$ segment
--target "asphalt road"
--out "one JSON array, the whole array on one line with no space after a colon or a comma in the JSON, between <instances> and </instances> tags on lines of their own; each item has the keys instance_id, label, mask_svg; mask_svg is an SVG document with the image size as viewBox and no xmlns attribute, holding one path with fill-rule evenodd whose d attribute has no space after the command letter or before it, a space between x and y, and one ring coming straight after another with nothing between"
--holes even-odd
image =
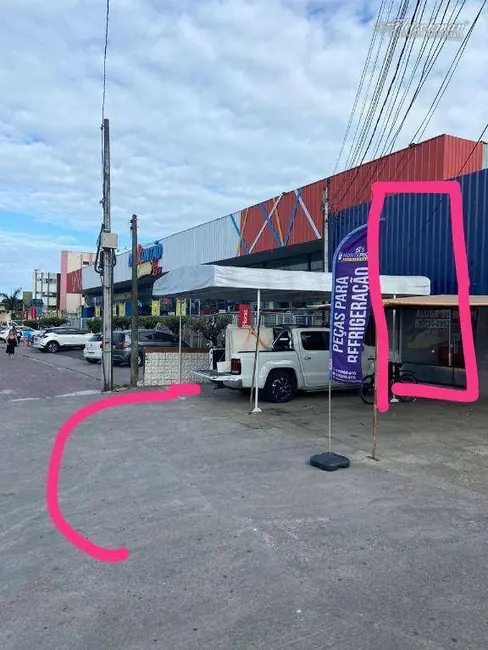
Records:
<instances>
[{"instance_id":1,"label":"asphalt road","mask_svg":"<svg viewBox=\"0 0 488 650\"><path fill-rule=\"evenodd\" d=\"M356 395L333 395L334 450L351 458L351 468L328 474L306 464L310 455L326 448L327 397L321 394L301 396L288 405L264 405L262 414L250 415L247 401L238 393L202 388L201 396L167 402L126 405L101 411L80 424L67 441L59 484L60 505L65 518L77 532L105 548L129 548L127 561L107 565L77 549L55 526L46 507L46 474L56 432L81 407L102 399L89 388L99 382L73 370L82 360L68 355L16 354L12 360L0 353L0 393L3 397L0 439L0 650L150 650L332 650L485 650L488 631L486 608L488 533L487 517L486 426L488 402L473 405L401 404L379 418L380 462L370 461L371 411Z\"/></svg>"}]
</instances>

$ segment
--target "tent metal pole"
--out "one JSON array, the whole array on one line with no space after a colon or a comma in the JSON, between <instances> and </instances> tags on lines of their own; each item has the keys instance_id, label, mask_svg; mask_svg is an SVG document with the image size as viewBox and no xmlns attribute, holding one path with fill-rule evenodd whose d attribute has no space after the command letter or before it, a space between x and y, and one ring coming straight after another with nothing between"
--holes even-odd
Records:
<instances>
[{"instance_id":1,"label":"tent metal pole","mask_svg":"<svg viewBox=\"0 0 488 650\"><path fill-rule=\"evenodd\" d=\"M179 304L179 382L177 383L181 384L182 380L182 301L178 297L177 304ZM186 304L186 297L185 299L185 306Z\"/></svg>"},{"instance_id":2,"label":"tent metal pole","mask_svg":"<svg viewBox=\"0 0 488 650\"><path fill-rule=\"evenodd\" d=\"M258 384L259 368L259 341L260 333L261 311L261 291L259 288L257 291L257 325L256 338L257 336L255 359L254 386L255 396L255 406L251 413L258 413L262 411L259 407L259 388Z\"/></svg>"}]
</instances>

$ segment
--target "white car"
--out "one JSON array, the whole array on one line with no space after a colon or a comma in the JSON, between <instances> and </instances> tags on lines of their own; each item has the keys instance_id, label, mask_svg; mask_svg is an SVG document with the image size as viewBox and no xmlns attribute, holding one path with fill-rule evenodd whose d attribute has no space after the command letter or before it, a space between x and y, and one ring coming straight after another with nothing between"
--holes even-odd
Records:
<instances>
[{"instance_id":1,"label":"white car","mask_svg":"<svg viewBox=\"0 0 488 650\"><path fill-rule=\"evenodd\" d=\"M84 350L83 355L87 362L93 364L101 361L102 357L103 339L102 334L93 334L86 343Z\"/></svg>"},{"instance_id":2,"label":"white car","mask_svg":"<svg viewBox=\"0 0 488 650\"><path fill-rule=\"evenodd\" d=\"M88 340L93 334L87 333L75 328L64 327L62 328L50 328L36 334L34 338L33 347L37 348L42 351L46 351L51 353L55 353L62 349L72 349L76 348L83 349Z\"/></svg>"},{"instance_id":3,"label":"white car","mask_svg":"<svg viewBox=\"0 0 488 650\"><path fill-rule=\"evenodd\" d=\"M12 328L9 326L6 327L1 329L0 332L0 339L4 342L6 342L6 340ZM19 327L16 327L17 336L18 340L20 340L23 334L23 329Z\"/></svg>"}]
</instances>

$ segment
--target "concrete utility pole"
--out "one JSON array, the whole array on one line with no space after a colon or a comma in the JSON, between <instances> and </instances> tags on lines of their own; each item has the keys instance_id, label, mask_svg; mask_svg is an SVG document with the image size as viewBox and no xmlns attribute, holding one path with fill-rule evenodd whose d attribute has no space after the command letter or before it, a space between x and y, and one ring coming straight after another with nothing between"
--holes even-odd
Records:
<instances>
[{"instance_id":1,"label":"concrete utility pole","mask_svg":"<svg viewBox=\"0 0 488 650\"><path fill-rule=\"evenodd\" d=\"M103 197L102 201L103 207L103 226L100 241L100 246L102 250L103 271L102 275L103 291L103 322L102 327L103 339L102 362L102 392L112 391L113 385L112 346L113 272L115 260L115 250L117 246L117 236L111 232L110 174L110 142L109 119L103 119Z\"/></svg>"},{"instance_id":2,"label":"concrete utility pole","mask_svg":"<svg viewBox=\"0 0 488 650\"><path fill-rule=\"evenodd\" d=\"M131 220L132 248L132 290L131 301L132 305L131 328L131 386L136 388L138 380L138 300L137 251L138 240L137 229L137 215L133 214Z\"/></svg>"},{"instance_id":3,"label":"concrete utility pole","mask_svg":"<svg viewBox=\"0 0 488 650\"><path fill-rule=\"evenodd\" d=\"M328 272L329 261L328 250L328 231L329 209L329 196L328 179L326 179L325 186L323 196L323 269L324 273Z\"/></svg>"}]
</instances>

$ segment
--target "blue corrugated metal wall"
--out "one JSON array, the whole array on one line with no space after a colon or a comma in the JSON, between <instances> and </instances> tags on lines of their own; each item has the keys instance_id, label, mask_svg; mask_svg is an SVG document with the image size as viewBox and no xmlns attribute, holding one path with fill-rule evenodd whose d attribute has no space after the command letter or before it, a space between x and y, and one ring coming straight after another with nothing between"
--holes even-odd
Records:
<instances>
[{"instance_id":1,"label":"blue corrugated metal wall","mask_svg":"<svg viewBox=\"0 0 488 650\"><path fill-rule=\"evenodd\" d=\"M382 214L385 218L380 234L380 269L382 274L395 275L420 275L430 277L433 294L457 293L451 231L449 201L447 196L403 194L386 198ZM463 212L472 294L488 294L488 169L457 178L461 185L463 197ZM334 252L343 237L356 227L367 222L370 202L329 216L329 267Z\"/></svg>"}]
</instances>

